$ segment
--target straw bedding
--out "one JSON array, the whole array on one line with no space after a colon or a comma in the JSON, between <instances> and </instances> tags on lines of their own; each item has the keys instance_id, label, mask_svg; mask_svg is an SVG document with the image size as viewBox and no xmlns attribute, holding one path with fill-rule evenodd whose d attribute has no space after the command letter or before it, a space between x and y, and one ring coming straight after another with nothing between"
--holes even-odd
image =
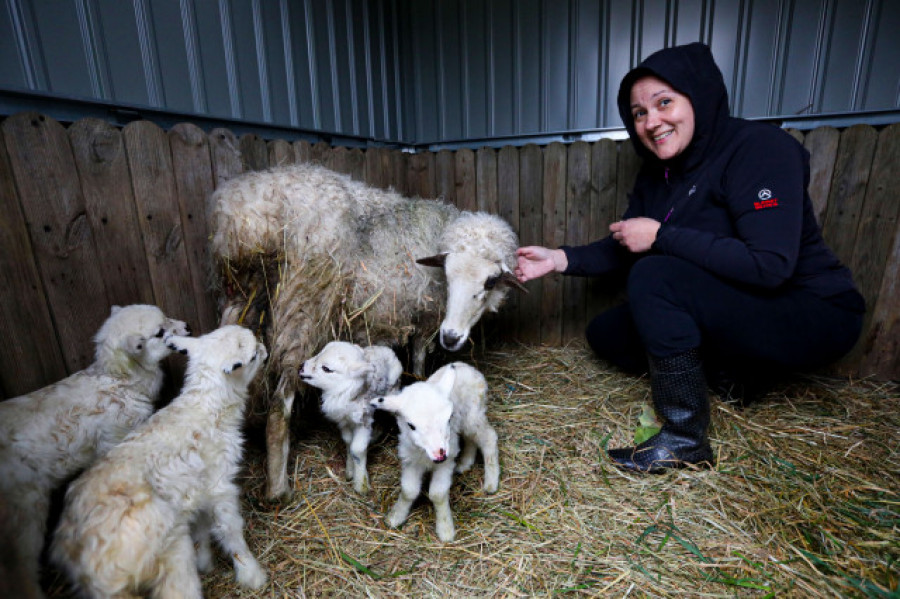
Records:
<instances>
[{"instance_id":1,"label":"straw bedding","mask_svg":"<svg viewBox=\"0 0 900 599\"><path fill-rule=\"evenodd\" d=\"M821 378L796 379L771 391L765 400L740 411L713 398L711 439L719 458L715 471L681 471L659 476L628 475L611 467L603 448L629 444L649 395L648 380L623 375L595 359L579 343L565 348L506 346L464 356L484 372L491 388L489 416L499 435L502 468L500 492L489 497L480 490L482 466L457 477L450 495L457 528L456 541L442 545L434 534L431 504L420 501L401 530L387 529L383 520L399 489L395 434L389 434L369 450L372 494L361 498L343 478L344 447L336 430L309 410L295 418L290 473L295 486L294 498L279 505L264 501L264 449L250 436L243 484L247 540L270 575L270 584L259 596L235 586L229 562L220 556L214 572L203 578L206 597L456 597L645 596L663 597L802 596L896 596L900 571L900 394L897 383ZM64 583L55 577L50 596L66 597Z\"/></svg>"}]
</instances>

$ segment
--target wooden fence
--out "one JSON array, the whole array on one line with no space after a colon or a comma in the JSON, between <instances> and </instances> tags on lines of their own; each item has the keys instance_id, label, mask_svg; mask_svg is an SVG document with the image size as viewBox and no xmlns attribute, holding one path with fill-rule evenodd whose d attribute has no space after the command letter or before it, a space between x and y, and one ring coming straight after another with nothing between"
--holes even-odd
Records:
<instances>
[{"instance_id":1,"label":"wooden fence","mask_svg":"<svg viewBox=\"0 0 900 599\"><path fill-rule=\"evenodd\" d=\"M304 142L266 141L251 133L238 138L226 128L205 132L193 124L179 124L167 132L145 120L119 128L98 119L85 119L66 126L38 113L19 113L0 123L0 249L2 253L0 319L4 342L0 346L0 397L12 397L56 380L92 362L92 337L114 304L153 303L205 333L218 323L214 298L209 291L207 198L217 184L244 171L299 161L316 161L374 185L422 197L440 197L463 208L484 210L501 215L517 230L522 245L582 244L607 234L607 226L622 213L640 161L629 142L599 141L412 154L383 148L351 149ZM889 179L900 170L900 123L880 130L860 124L842 131L821 127L804 135L792 131L810 150L812 158L811 194L828 243L852 269L869 306L864 336L850 357L838 367L845 374L900 379L900 286L896 280L900 263L900 188ZM515 298L490 327L494 334L528 343L556 345L581 336L588 318L617 298L593 280L553 276L527 284L532 293Z\"/></svg>"}]
</instances>

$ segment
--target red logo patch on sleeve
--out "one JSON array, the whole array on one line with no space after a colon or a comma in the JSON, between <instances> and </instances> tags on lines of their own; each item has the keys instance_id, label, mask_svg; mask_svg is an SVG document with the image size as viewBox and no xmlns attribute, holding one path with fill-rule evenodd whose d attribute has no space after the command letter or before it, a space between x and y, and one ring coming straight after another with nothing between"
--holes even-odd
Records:
<instances>
[{"instance_id":1,"label":"red logo patch on sleeve","mask_svg":"<svg viewBox=\"0 0 900 599\"><path fill-rule=\"evenodd\" d=\"M778 199L772 196L772 192L768 189L761 189L758 193L759 201L754 202L754 206L755 210L759 210L764 209L778 207Z\"/></svg>"}]
</instances>

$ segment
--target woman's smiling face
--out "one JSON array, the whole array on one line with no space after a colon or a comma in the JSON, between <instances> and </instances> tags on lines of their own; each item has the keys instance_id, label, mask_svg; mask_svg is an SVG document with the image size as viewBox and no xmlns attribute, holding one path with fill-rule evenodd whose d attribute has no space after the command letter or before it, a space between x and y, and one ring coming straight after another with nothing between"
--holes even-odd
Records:
<instances>
[{"instance_id":1,"label":"woman's smiling face","mask_svg":"<svg viewBox=\"0 0 900 599\"><path fill-rule=\"evenodd\" d=\"M658 78L648 75L639 79L632 85L630 98L631 111L636 133L641 142L661 160L667 160L679 155L687 148L693 138L695 121L693 107L687 96L678 92L668 83Z\"/></svg>"}]
</instances>

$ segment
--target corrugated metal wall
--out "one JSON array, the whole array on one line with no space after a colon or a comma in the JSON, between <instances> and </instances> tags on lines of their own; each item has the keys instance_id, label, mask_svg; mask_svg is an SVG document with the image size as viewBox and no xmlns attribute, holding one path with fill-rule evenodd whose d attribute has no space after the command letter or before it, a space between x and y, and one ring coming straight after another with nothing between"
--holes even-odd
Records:
<instances>
[{"instance_id":1,"label":"corrugated metal wall","mask_svg":"<svg viewBox=\"0 0 900 599\"><path fill-rule=\"evenodd\" d=\"M615 105L615 95L622 76L647 55L665 46L701 41L710 45L730 90L733 114L749 118L867 112L900 109L900 2L893 0L448 0L435 2L401 0L401 12L410 14L410 33L402 38L401 55L409 57L413 104L407 109L408 134L419 143L599 129L622 126Z\"/></svg>"},{"instance_id":2,"label":"corrugated metal wall","mask_svg":"<svg viewBox=\"0 0 900 599\"><path fill-rule=\"evenodd\" d=\"M78 100L310 130L409 144L440 144L465 139L477 145L487 139L601 130L621 126L613 102L621 75L648 54L664 46L699 40L710 44L727 80L734 114L751 118L852 113L863 116L900 108L900 4L897 0L100 0L4 0L0 13L0 111L10 112L34 99Z\"/></svg>"}]
</instances>

